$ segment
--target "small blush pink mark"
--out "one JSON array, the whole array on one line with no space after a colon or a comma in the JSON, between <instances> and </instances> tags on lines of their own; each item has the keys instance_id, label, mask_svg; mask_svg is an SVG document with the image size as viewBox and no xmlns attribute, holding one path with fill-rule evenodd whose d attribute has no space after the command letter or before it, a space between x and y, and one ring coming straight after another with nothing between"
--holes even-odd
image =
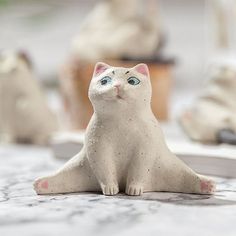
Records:
<instances>
[{"instance_id":1,"label":"small blush pink mark","mask_svg":"<svg viewBox=\"0 0 236 236\"><path fill-rule=\"evenodd\" d=\"M210 188L209 183L208 181L201 181L201 190L203 191L210 190L209 186Z\"/></svg>"},{"instance_id":2,"label":"small blush pink mark","mask_svg":"<svg viewBox=\"0 0 236 236\"><path fill-rule=\"evenodd\" d=\"M48 181L44 181L41 183L41 187L45 189L48 189Z\"/></svg>"},{"instance_id":3,"label":"small blush pink mark","mask_svg":"<svg viewBox=\"0 0 236 236\"><path fill-rule=\"evenodd\" d=\"M148 73L146 65L142 64L140 66L139 64L136 68L136 71L146 76L148 75Z\"/></svg>"}]
</instances>

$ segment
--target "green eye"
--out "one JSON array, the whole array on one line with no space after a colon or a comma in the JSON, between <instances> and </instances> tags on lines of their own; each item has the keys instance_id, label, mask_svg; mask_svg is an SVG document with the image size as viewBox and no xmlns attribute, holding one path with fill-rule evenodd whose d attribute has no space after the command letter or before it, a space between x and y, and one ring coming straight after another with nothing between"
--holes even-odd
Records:
<instances>
[{"instance_id":1,"label":"green eye","mask_svg":"<svg viewBox=\"0 0 236 236\"><path fill-rule=\"evenodd\" d=\"M112 78L108 77L110 76L107 76L103 77L100 81L101 85L105 85L108 84L112 82Z\"/></svg>"},{"instance_id":2,"label":"green eye","mask_svg":"<svg viewBox=\"0 0 236 236\"><path fill-rule=\"evenodd\" d=\"M140 81L138 78L134 77L129 77L131 78L127 78L129 79L127 80L129 84L133 85L137 85L141 82Z\"/></svg>"}]
</instances>

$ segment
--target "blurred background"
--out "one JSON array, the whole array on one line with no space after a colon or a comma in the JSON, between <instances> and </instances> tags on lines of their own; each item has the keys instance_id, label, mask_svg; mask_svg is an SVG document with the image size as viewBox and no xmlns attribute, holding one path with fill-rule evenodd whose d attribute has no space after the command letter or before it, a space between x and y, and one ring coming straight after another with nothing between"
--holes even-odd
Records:
<instances>
[{"instance_id":1,"label":"blurred background","mask_svg":"<svg viewBox=\"0 0 236 236\"><path fill-rule=\"evenodd\" d=\"M66 2L58 0L26 1L1 0L1 12L0 17L1 34L0 43L2 49L26 49L30 54L34 63L36 72L41 79L56 79L58 68L65 60L71 51L71 42L78 33L85 18L98 1L94 0L70 0ZM197 1L193 0L184 0L180 1L166 0L165 1L159 0L157 4L160 16L157 20L160 20L161 28L167 39L167 45L164 50L169 55L177 57L179 62L174 71L175 84L180 87L189 84L193 87L202 83L203 78L202 74L205 66L207 49L206 39L209 37L207 28L206 1L202 0Z\"/></svg>"},{"instance_id":2,"label":"blurred background","mask_svg":"<svg viewBox=\"0 0 236 236\"><path fill-rule=\"evenodd\" d=\"M176 130L176 136L202 142L221 142L221 130L228 130L226 134L228 143L235 143L235 104L231 101L236 99L234 94L235 84L235 47L236 35L235 30L236 8L234 0L227 1L221 0L184 0L180 1L168 0L153 0L145 1L141 0L119 1L115 0L99 1L71 0L67 1L53 0L42 1L24 0L19 1L9 0L0 0L0 13L1 77L6 79L1 84L1 93L0 132L3 142L16 142L47 143L48 138L54 131L77 131L85 129L92 113L92 108L87 96L87 91L94 65L98 61L104 61L113 65L130 67L140 62L147 63L150 69L153 89L152 108L155 115L164 125L167 130ZM24 126L28 131L24 132L20 120L29 120ZM36 131L36 126L41 127L42 132ZM20 84L17 77L24 78ZM38 137L33 137L34 132L38 133ZM204 133L207 127L209 134Z\"/></svg>"},{"instance_id":3,"label":"blurred background","mask_svg":"<svg viewBox=\"0 0 236 236\"><path fill-rule=\"evenodd\" d=\"M31 55L34 66L35 72L40 80L56 81L58 70L68 57L72 50L71 42L79 32L81 26L85 18L98 1L92 0L87 1L79 0L70 0L66 2L58 0L38 1L22 1L1 0L0 26L1 30L0 44L2 49L25 49ZM206 39L209 37L207 28L206 3L204 0L185 0L181 1L167 0L164 1L160 0L157 4L159 14L157 20L160 21L160 26L166 39L165 54L175 58L177 63L173 70L173 79L174 87L179 89L186 88L184 92L192 96L194 91L189 91L188 87L195 89L200 86L205 79L204 75L207 57L207 46ZM184 103L189 102L186 98ZM176 100L174 96L172 102Z\"/></svg>"},{"instance_id":4,"label":"blurred background","mask_svg":"<svg viewBox=\"0 0 236 236\"><path fill-rule=\"evenodd\" d=\"M192 140L204 142L217 142L218 132L223 129L229 129L232 137L235 130L235 105L231 104L230 100L235 99L234 90L228 91L229 87L235 88L234 78L235 74L235 31L236 7L234 1L212 0L184 0L180 1L168 0L152 0L146 1L140 0L120 1L114 0L100 1L70 0L66 2L58 0L45 0L41 1L27 0L16 1L12 0L0 0L0 13L1 77L5 79L0 88L1 92L0 132L3 142L18 142L45 143L54 131L76 131L85 129L92 113L92 108L87 96L87 91L94 65L98 61L104 61L116 66L132 66L140 62L147 63L150 69L153 89L152 108L157 118L164 123L167 130L171 130L183 138L188 136ZM37 137L40 141L33 141L32 137L36 126L43 130ZM24 133L19 120L29 120L26 126L28 131ZM203 131L213 120L217 120L210 127L211 135L206 135ZM222 78L231 78L230 87L225 85L229 82L216 82ZM24 77L24 86L18 84L20 80L15 77ZM19 71L12 72L14 67L18 67ZM218 106L218 96L222 107ZM224 93L232 94L225 98ZM209 104L208 99L214 102ZM185 131L185 136L180 130ZM36 114L38 109L38 115L30 116ZM219 115L223 111L224 115Z\"/></svg>"}]
</instances>

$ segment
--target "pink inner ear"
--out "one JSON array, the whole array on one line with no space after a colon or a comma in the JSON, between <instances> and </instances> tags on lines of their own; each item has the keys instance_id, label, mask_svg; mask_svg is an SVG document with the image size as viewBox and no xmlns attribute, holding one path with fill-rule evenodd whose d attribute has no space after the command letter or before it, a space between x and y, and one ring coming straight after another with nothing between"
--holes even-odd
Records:
<instances>
[{"instance_id":1,"label":"pink inner ear","mask_svg":"<svg viewBox=\"0 0 236 236\"><path fill-rule=\"evenodd\" d=\"M101 74L102 73L109 68L107 66L103 64L100 64L96 66L95 71L95 75Z\"/></svg>"},{"instance_id":2,"label":"pink inner ear","mask_svg":"<svg viewBox=\"0 0 236 236\"><path fill-rule=\"evenodd\" d=\"M139 65L135 67L136 71L146 76L148 75L148 73L146 65L142 64L140 65Z\"/></svg>"}]
</instances>

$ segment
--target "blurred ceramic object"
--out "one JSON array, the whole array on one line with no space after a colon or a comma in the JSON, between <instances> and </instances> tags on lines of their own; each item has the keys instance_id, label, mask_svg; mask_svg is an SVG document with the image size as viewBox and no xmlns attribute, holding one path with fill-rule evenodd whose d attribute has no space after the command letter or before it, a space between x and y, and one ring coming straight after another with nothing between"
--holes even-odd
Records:
<instances>
[{"instance_id":1,"label":"blurred ceramic object","mask_svg":"<svg viewBox=\"0 0 236 236\"><path fill-rule=\"evenodd\" d=\"M63 99L64 106L67 123L67 127L71 130L77 130L86 129L88 123L92 115L93 111L92 105L88 97L88 91L89 85L93 72L94 67L94 63L88 63L82 62L75 58L72 58L68 63L64 65L61 71L60 76L60 83L61 91ZM171 86L171 82L173 61L169 60L162 60L158 62L149 62L148 65L150 69L151 81L153 91L152 100L152 109L155 116L160 120L168 120L169 101ZM108 60L105 62L121 67L133 67L138 62L134 61L112 60Z\"/></svg>"},{"instance_id":2,"label":"blurred ceramic object","mask_svg":"<svg viewBox=\"0 0 236 236\"><path fill-rule=\"evenodd\" d=\"M104 195L114 195L123 190L127 195L140 195L144 192L157 191L162 191L207 194L213 194L215 186L214 182L207 177L197 174L173 154L170 151L167 146L159 124L152 112L151 107L151 85L148 67L144 64L139 64L132 68L112 67L103 63L97 63L93 75L89 88L89 97L94 108L94 112L86 131L84 145L83 149L61 168L51 175L35 180L34 187L38 194L66 193L73 192L96 191L102 191Z\"/></svg>"},{"instance_id":3,"label":"blurred ceramic object","mask_svg":"<svg viewBox=\"0 0 236 236\"><path fill-rule=\"evenodd\" d=\"M78 37L74 40L73 45L74 52L77 54L80 60L92 62L103 59L119 59L125 56L132 57L149 57L154 55L157 51L160 45L160 29L157 8L157 4L156 0L128 0L130 1L122 0L108 0L99 2L88 16L80 30Z\"/></svg>"},{"instance_id":4,"label":"blurred ceramic object","mask_svg":"<svg viewBox=\"0 0 236 236\"><path fill-rule=\"evenodd\" d=\"M224 64L215 66L210 74L210 79L207 84L202 94L195 102L191 107L184 112L180 118L180 122L185 131L190 138L197 141L206 142L231 142L226 139L232 139L231 143L234 143L232 134L234 134L236 139L236 65L222 65Z\"/></svg>"},{"instance_id":5,"label":"blurred ceramic object","mask_svg":"<svg viewBox=\"0 0 236 236\"><path fill-rule=\"evenodd\" d=\"M207 33L208 45L208 49L210 49L210 52L214 54L223 51L230 53L235 54L236 46L236 0L207 0L206 3L207 9L206 7L207 12L206 13L208 26L207 27L208 35Z\"/></svg>"},{"instance_id":6,"label":"blurred ceramic object","mask_svg":"<svg viewBox=\"0 0 236 236\"><path fill-rule=\"evenodd\" d=\"M2 142L22 142L40 144L46 144L51 133L57 129L57 120L48 108L46 100L40 88L38 83L33 76L33 75L30 63L25 53L3 52L0 56L0 137Z\"/></svg>"}]
</instances>

